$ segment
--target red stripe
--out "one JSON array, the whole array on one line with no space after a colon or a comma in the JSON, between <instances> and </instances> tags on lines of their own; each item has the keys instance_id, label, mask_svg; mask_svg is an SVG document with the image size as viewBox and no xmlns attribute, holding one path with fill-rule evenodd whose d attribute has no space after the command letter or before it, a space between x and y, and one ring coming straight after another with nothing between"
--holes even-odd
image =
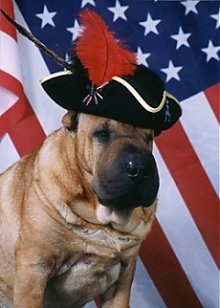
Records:
<instances>
[{"instance_id":1,"label":"red stripe","mask_svg":"<svg viewBox=\"0 0 220 308\"><path fill-rule=\"evenodd\" d=\"M23 88L19 81L14 78L8 74L0 70L1 85L13 93L18 96L18 101L7 111L0 117L0 136L5 133L8 132L20 156L22 156L26 154L39 146L45 138L45 134L29 103L24 93Z\"/></svg>"},{"instance_id":2,"label":"red stripe","mask_svg":"<svg viewBox=\"0 0 220 308\"><path fill-rule=\"evenodd\" d=\"M204 91L207 98L214 113L218 121L219 121L220 123L219 101L220 103L220 83L217 84L211 87Z\"/></svg>"},{"instance_id":3,"label":"red stripe","mask_svg":"<svg viewBox=\"0 0 220 308\"><path fill-rule=\"evenodd\" d=\"M26 106L26 111L25 115L21 121L9 131L10 138L11 138L20 156L22 156L39 147L42 143L45 138L45 134L42 128L31 107L29 103L27 103Z\"/></svg>"},{"instance_id":4,"label":"red stripe","mask_svg":"<svg viewBox=\"0 0 220 308\"><path fill-rule=\"evenodd\" d=\"M0 85L4 88L16 95L18 99L13 106L4 113L0 118L0 136L1 136L10 130L23 116L25 112L26 108L26 104L27 100L24 94L22 85L21 84L18 80L6 73L7 72L0 71ZM3 103L5 102L0 102Z\"/></svg>"},{"instance_id":5,"label":"red stripe","mask_svg":"<svg viewBox=\"0 0 220 308\"><path fill-rule=\"evenodd\" d=\"M0 137L4 135L6 133L16 125L16 123L20 121L25 112L26 107L24 103L24 101L19 99L14 105L3 114L0 118Z\"/></svg>"},{"instance_id":6,"label":"red stripe","mask_svg":"<svg viewBox=\"0 0 220 308\"><path fill-rule=\"evenodd\" d=\"M8 22L6 18L0 12L0 30L1 30L9 35L14 39L16 40L16 30L14 26ZM9 0L1 0L1 6L0 4L1 9L5 11L7 14L13 18L14 18L13 5L11 1Z\"/></svg>"},{"instance_id":7,"label":"red stripe","mask_svg":"<svg viewBox=\"0 0 220 308\"><path fill-rule=\"evenodd\" d=\"M162 136L156 139L156 143L164 160L182 195L193 217L216 263L219 264L218 245L218 236L219 232L218 225L218 219L219 215L218 208L219 200L199 160L179 121L173 128L163 133Z\"/></svg>"},{"instance_id":8,"label":"red stripe","mask_svg":"<svg viewBox=\"0 0 220 308\"><path fill-rule=\"evenodd\" d=\"M99 296L97 296L94 300L97 308L101 308L101 305Z\"/></svg>"},{"instance_id":9,"label":"red stripe","mask_svg":"<svg viewBox=\"0 0 220 308\"><path fill-rule=\"evenodd\" d=\"M1 116L0 121L0 135L8 131L9 134L20 156L22 156L26 154L40 145L45 138L45 134L28 101L24 93L23 88L20 82L6 72L0 71L0 85L13 93L18 96L18 100L14 106ZM16 39L16 32L14 27L1 15L1 30L5 32L15 39ZM14 17L13 10L13 6L11 0L1 0L1 8L12 17Z\"/></svg>"},{"instance_id":10,"label":"red stripe","mask_svg":"<svg viewBox=\"0 0 220 308\"><path fill-rule=\"evenodd\" d=\"M153 227L151 232L143 243L140 250L140 256L144 264L154 283L165 303L167 307L173 307L184 308L189 307L198 308L202 306L198 298L192 288L187 278L170 245L157 220L154 221Z\"/></svg>"},{"instance_id":11,"label":"red stripe","mask_svg":"<svg viewBox=\"0 0 220 308\"><path fill-rule=\"evenodd\" d=\"M45 138L45 134L28 101L23 91L21 84L15 79L9 75L3 72L0 72L0 77L3 75L8 77L3 80L3 87L5 81L10 80L8 87L12 92L19 97L18 101L5 113L0 117L0 136L4 133L8 132L20 156L22 156L26 154L39 146ZM7 86L4 87L7 88Z\"/></svg>"}]
</instances>

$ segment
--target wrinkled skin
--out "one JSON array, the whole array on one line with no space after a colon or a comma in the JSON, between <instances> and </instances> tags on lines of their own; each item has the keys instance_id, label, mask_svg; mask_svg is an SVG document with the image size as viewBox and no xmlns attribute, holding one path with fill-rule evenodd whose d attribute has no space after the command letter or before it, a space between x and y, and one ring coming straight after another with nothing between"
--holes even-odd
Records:
<instances>
[{"instance_id":1,"label":"wrinkled skin","mask_svg":"<svg viewBox=\"0 0 220 308\"><path fill-rule=\"evenodd\" d=\"M63 127L47 137L40 149L26 156L0 176L0 307L7 308L13 303L13 308L57 308L80 307L99 294L102 307L121 308L129 306L130 289L134 274L136 261L141 243L149 232L155 215L157 193L159 185L158 175L155 161L152 155L153 130L137 128L108 119L69 112L63 117Z\"/></svg>"}]
</instances>

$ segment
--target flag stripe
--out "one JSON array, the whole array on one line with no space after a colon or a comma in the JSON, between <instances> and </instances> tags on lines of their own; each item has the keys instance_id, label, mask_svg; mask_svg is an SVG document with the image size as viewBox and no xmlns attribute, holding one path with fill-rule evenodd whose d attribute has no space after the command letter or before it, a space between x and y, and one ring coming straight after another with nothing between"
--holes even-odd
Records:
<instances>
[{"instance_id":1,"label":"flag stripe","mask_svg":"<svg viewBox=\"0 0 220 308\"><path fill-rule=\"evenodd\" d=\"M40 146L43 141L45 138L45 134L42 128L29 103L26 103L26 112L22 120L18 122L16 126L9 131L9 134L20 156L26 155L26 154Z\"/></svg>"},{"instance_id":2,"label":"flag stripe","mask_svg":"<svg viewBox=\"0 0 220 308\"><path fill-rule=\"evenodd\" d=\"M7 169L8 168L16 161L20 158L17 152L11 139L8 134L5 134L3 138L0 139L0 173Z\"/></svg>"},{"instance_id":3,"label":"flag stripe","mask_svg":"<svg viewBox=\"0 0 220 308\"><path fill-rule=\"evenodd\" d=\"M22 81L21 74L21 68L19 55L18 51L18 47L17 43L14 38L8 35L1 31L0 32L0 40L2 44L1 49L1 60L0 58L1 64L1 70L6 72L17 79L21 82Z\"/></svg>"},{"instance_id":4,"label":"flag stripe","mask_svg":"<svg viewBox=\"0 0 220 308\"><path fill-rule=\"evenodd\" d=\"M220 101L220 83L217 84L212 86L204 91L209 101L215 115L219 123L220 121L219 103Z\"/></svg>"},{"instance_id":5,"label":"flag stripe","mask_svg":"<svg viewBox=\"0 0 220 308\"><path fill-rule=\"evenodd\" d=\"M140 251L140 256L157 288L163 299L167 307L180 307L178 308L192 307L196 308L202 306L190 284L168 241L156 218L153 225L152 231L142 245Z\"/></svg>"},{"instance_id":6,"label":"flag stripe","mask_svg":"<svg viewBox=\"0 0 220 308\"><path fill-rule=\"evenodd\" d=\"M145 266L140 258L138 258L136 265L136 270L134 280L132 286L131 292L130 307L140 307L149 308L156 307L165 308L166 306L164 302L154 284Z\"/></svg>"},{"instance_id":7,"label":"flag stripe","mask_svg":"<svg viewBox=\"0 0 220 308\"><path fill-rule=\"evenodd\" d=\"M160 152L170 171L187 205L195 221L198 226L203 237L217 265L218 261L218 198L207 176L202 167L200 162L189 141L180 123L177 123L172 130L163 133L163 138L157 138L156 143Z\"/></svg>"},{"instance_id":8,"label":"flag stripe","mask_svg":"<svg viewBox=\"0 0 220 308\"><path fill-rule=\"evenodd\" d=\"M12 92L8 91L8 89L4 88L0 85L0 94L1 100L3 103L1 104L0 105L0 116L1 116L9 109L13 106L18 99L18 97ZM4 103L4 105L2 104Z\"/></svg>"},{"instance_id":9,"label":"flag stripe","mask_svg":"<svg viewBox=\"0 0 220 308\"><path fill-rule=\"evenodd\" d=\"M97 308L98 307L95 302L96 301L91 301L87 303L83 308Z\"/></svg>"},{"instance_id":10,"label":"flag stripe","mask_svg":"<svg viewBox=\"0 0 220 308\"><path fill-rule=\"evenodd\" d=\"M218 297L218 269L193 219L191 214L182 197L164 161L159 152L158 148L154 145L154 154L158 163L160 175L160 180L161 184L158 196L158 200L157 218L162 228L184 271L194 290L202 304L203 307L214 307Z\"/></svg>"},{"instance_id":11,"label":"flag stripe","mask_svg":"<svg viewBox=\"0 0 220 308\"><path fill-rule=\"evenodd\" d=\"M183 109L183 114L180 120L183 127L191 144L199 159L201 164L218 196L219 191L219 187L218 183L219 175L216 166L218 166L219 158L218 151L219 153L218 138L219 124L214 114L209 101L203 91L181 102ZM200 137L202 132L203 138ZM198 110L200 112L195 112Z\"/></svg>"},{"instance_id":12,"label":"flag stripe","mask_svg":"<svg viewBox=\"0 0 220 308\"><path fill-rule=\"evenodd\" d=\"M1 15L0 20L0 28L2 31L6 33L12 37L16 40L16 31L15 27L6 20L6 18ZM0 6L2 10L4 10L7 14L13 18L14 18L13 3L10 1L1 1L1 6Z\"/></svg>"},{"instance_id":13,"label":"flag stripe","mask_svg":"<svg viewBox=\"0 0 220 308\"><path fill-rule=\"evenodd\" d=\"M24 93L21 81L20 62L18 56L18 48L15 28L3 17L1 19L1 32L0 30L1 39L4 43L1 48L3 58L1 58L0 85L13 93L19 98L17 102L1 116L0 136L8 131L9 135L13 142L16 149L20 156L23 156L40 145L45 138L45 134ZM13 6L11 1L2 1L1 8L7 12L10 16L14 17Z\"/></svg>"},{"instance_id":14,"label":"flag stripe","mask_svg":"<svg viewBox=\"0 0 220 308\"><path fill-rule=\"evenodd\" d=\"M1 118L0 125L0 136L1 136L8 131L22 118L24 114L26 109L26 105L25 104L26 100L21 83L16 79L7 73L2 71L0 71L0 85L15 94L18 98L17 102L9 109L7 109L7 111L1 115L0 120Z\"/></svg>"}]
</instances>

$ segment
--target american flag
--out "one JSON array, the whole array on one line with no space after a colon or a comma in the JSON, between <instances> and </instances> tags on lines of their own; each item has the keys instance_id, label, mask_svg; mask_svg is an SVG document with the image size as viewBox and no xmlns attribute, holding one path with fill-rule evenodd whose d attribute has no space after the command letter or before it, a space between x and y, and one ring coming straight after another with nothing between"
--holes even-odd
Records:
<instances>
[{"instance_id":1,"label":"american flag","mask_svg":"<svg viewBox=\"0 0 220 308\"><path fill-rule=\"evenodd\" d=\"M176 125L156 138L154 146L154 154L158 164L161 181L157 216L151 233L142 246L137 264L136 273L132 288L130 306L134 308L187 307L219 308L219 259L218 252L219 160L218 136L219 128L219 87L220 71L219 67L220 51L220 6L218 1L161 1L131 0L40 0L36 1L22 0L1 0L1 7L55 52L65 59L79 32L78 12L87 7L99 13L117 37L125 40L130 49L136 52L140 63L146 65L159 74L166 84L166 89L180 99L184 114ZM1 15L0 23L0 173L22 156L38 146L50 132L60 126L61 117L66 112L49 99L39 84L39 80L50 73L62 70L55 62L36 48L31 42L17 34L14 28ZM95 300L86 307L96 307Z\"/></svg>"}]
</instances>

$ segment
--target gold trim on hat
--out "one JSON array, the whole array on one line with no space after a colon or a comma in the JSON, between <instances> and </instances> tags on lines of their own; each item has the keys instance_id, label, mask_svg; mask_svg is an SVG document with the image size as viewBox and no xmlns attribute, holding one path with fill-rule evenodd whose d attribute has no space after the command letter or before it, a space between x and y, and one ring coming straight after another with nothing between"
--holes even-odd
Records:
<instances>
[{"instance_id":1,"label":"gold trim on hat","mask_svg":"<svg viewBox=\"0 0 220 308\"><path fill-rule=\"evenodd\" d=\"M163 107L166 101L166 98L167 94L165 90L163 93L162 99L158 107L154 108L149 105L141 96L132 85L127 82L127 81L120 77L116 76L115 75L112 79L123 85L136 99L141 105L144 109L152 113L156 113L160 111Z\"/></svg>"},{"instance_id":2,"label":"gold trim on hat","mask_svg":"<svg viewBox=\"0 0 220 308\"><path fill-rule=\"evenodd\" d=\"M166 102L166 99L169 98L173 100L179 107L182 112L182 108L178 100L171 94L169 92L163 91L163 94L162 99L158 107L153 108L145 101L133 86L124 79L120 77L116 76L115 75L112 79L124 86L135 98L140 104L144 109L152 113L156 113L160 111L164 106ZM63 71L51 74L41 79L40 82L42 84L54 78L58 78L63 76L72 75L72 71L68 70Z\"/></svg>"},{"instance_id":3,"label":"gold trim on hat","mask_svg":"<svg viewBox=\"0 0 220 308\"><path fill-rule=\"evenodd\" d=\"M181 106L179 101L171 94L168 92L166 92L166 97L172 99L180 108L182 112L182 106Z\"/></svg>"},{"instance_id":4,"label":"gold trim on hat","mask_svg":"<svg viewBox=\"0 0 220 308\"><path fill-rule=\"evenodd\" d=\"M48 81L54 78L60 77L68 75L72 75L73 73L69 70L63 70L65 71L56 72L49 75L41 79L40 78L40 83L43 84L43 83Z\"/></svg>"}]
</instances>

